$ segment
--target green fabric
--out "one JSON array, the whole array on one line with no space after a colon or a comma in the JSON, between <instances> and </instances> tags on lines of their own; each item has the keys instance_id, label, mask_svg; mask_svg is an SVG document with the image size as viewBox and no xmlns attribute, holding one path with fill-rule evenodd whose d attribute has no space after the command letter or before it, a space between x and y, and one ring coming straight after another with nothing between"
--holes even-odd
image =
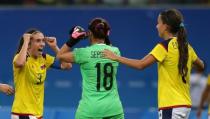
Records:
<instances>
[{"instance_id":1,"label":"green fabric","mask_svg":"<svg viewBox=\"0 0 210 119\"><path fill-rule=\"evenodd\" d=\"M119 64L118 62L107 59L104 58L102 52L104 49L108 49L112 51L118 55L120 55L119 49L115 47L110 46L103 44L97 44L84 48L78 48L73 51L75 63L79 64L83 80L82 83L82 98L80 101L77 111L77 115L82 115L86 117L105 117L119 114L123 113L123 110L121 102L119 98L116 79L117 69L117 68Z\"/></svg>"}]
</instances>

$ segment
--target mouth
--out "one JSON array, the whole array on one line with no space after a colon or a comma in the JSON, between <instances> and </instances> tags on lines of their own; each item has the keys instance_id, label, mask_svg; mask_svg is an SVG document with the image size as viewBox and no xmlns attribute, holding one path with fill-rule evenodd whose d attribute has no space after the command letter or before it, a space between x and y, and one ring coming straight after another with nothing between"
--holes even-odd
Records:
<instances>
[{"instance_id":1,"label":"mouth","mask_svg":"<svg viewBox=\"0 0 210 119\"><path fill-rule=\"evenodd\" d=\"M44 50L42 49L38 49L39 52L42 52Z\"/></svg>"}]
</instances>

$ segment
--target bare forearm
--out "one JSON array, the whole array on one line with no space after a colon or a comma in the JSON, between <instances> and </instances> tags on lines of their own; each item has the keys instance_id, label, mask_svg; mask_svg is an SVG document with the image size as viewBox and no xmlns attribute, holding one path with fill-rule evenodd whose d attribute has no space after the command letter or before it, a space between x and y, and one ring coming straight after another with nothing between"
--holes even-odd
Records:
<instances>
[{"instance_id":1,"label":"bare forearm","mask_svg":"<svg viewBox=\"0 0 210 119\"><path fill-rule=\"evenodd\" d=\"M27 51L28 47L28 43L25 43L25 41L22 47L16 60L15 59L15 64L18 66L23 66L24 65L26 61Z\"/></svg>"},{"instance_id":2,"label":"bare forearm","mask_svg":"<svg viewBox=\"0 0 210 119\"><path fill-rule=\"evenodd\" d=\"M208 97L208 92L209 91L205 90L202 95L201 98L200 102L199 107L200 108L202 109L204 104Z\"/></svg>"},{"instance_id":3,"label":"bare forearm","mask_svg":"<svg viewBox=\"0 0 210 119\"><path fill-rule=\"evenodd\" d=\"M55 52L56 56L60 50L58 46L53 46L55 47L51 47L51 49Z\"/></svg>"},{"instance_id":4,"label":"bare forearm","mask_svg":"<svg viewBox=\"0 0 210 119\"><path fill-rule=\"evenodd\" d=\"M141 60L131 59L119 56L118 55L116 61L117 61L130 67L138 69L143 69L142 65L142 61Z\"/></svg>"},{"instance_id":5,"label":"bare forearm","mask_svg":"<svg viewBox=\"0 0 210 119\"><path fill-rule=\"evenodd\" d=\"M70 49L72 48L68 47L65 43L61 48L57 55L58 58L62 55L70 51Z\"/></svg>"}]
</instances>

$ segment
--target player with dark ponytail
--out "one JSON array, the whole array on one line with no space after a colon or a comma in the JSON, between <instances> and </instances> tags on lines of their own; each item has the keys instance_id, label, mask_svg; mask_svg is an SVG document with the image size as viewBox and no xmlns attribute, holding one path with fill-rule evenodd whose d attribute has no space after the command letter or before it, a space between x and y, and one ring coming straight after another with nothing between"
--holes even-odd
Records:
<instances>
[{"instance_id":1,"label":"player with dark ponytail","mask_svg":"<svg viewBox=\"0 0 210 119\"><path fill-rule=\"evenodd\" d=\"M174 9L168 9L170 10L163 11L159 14L158 18L157 29L160 37L165 40L157 44L149 54L142 59L138 60L125 58L126 57L121 57L116 55L112 52L106 49L104 52L105 57L119 62L127 65L131 67L139 69L143 69L147 67L156 62L158 63L158 101L159 115L159 119L188 119L191 108L190 89L189 78L190 80L190 73L193 66L196 66L196 70L204 70L204 65L188 42L186 32L182 15L178 10Z\"/></svg>"},{"instance_id":2,"label":"player with dark ponytail","mask_svg":"<svg viewBox=\"0 0 210 119\"><path fill-rule=\"evenodd\" d=\"M94 18L89 24L87 33L83 28L79 26L73 27L73 31L71 32L69 40L63 46L57 56L57 58L64 62L75 63L79 64L82 75L83 80L82 87L82 98L79 104L76 114L76 119L124 119L124 114L121 102L118 93L117 83L116 78L117 69L119 63L108 59L104 59L104 55L102 53L103 49L108 49L113 52L117 55L120 55L120 50L116 47L110 46L109 36L110 28L109 24L105 19L101 18ZM71 52L71 48L77 44L81 39L87 38L88 35L91 45L84 48L76 48Z\"/></svg>"}]
</instances>

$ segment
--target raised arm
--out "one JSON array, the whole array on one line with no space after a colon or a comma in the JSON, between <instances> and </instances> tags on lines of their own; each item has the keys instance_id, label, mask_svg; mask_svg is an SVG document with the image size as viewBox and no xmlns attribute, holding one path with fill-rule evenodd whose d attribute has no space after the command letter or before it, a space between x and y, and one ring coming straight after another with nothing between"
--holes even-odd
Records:
<instances>
[{"instance_id":1,"label":"raised arm","mask_svg":"<svg viewBox=\"0 0 210 119\"><path fill-rule=\"evenodd\" d=\"M23 36L23 44L18 56L17 57L14 62L14 66L17 67L21 68L22 67L25 65L27 53L29 42L30 42L31 34L25 33Z\"/></svg>"},{"instance_id":2,"label":"raised arm","mask_svg":"<svg viewBox=\"0 0 210 119\"><path fill-rule=\"evenodd\" d=\"M45 40L46 42L55 53L57 56L57 54L59 51L60 50L58 46L57 45L57 41L55 37L45 37Z\"/></svg>"},{"instance_id":3,"label":"raised arm","mask_svg":"<svg viewBox=\"0 0 210 119\"><path fill-rule=\"evenodd\" d=\"M74 59L73 54L70 49L72 49L66 44L64 44L59 52L56 57L60 60L66 62L74 62Z\"/></svg>"},{"instance_id":4,"label":"raised arm","mask_svg":"<svg viewBox=\"0 0 210 119\"><path fill-rule=\"evenodd\" d=\"M58 46L57 45L57 41L55 37L45 37L45 40L46 42L55 53L57 57L57 53L58 54L60 50ZM58 64L61 69L70 69L72 66L72 64L61 60L60 64ZM53 65L58 65L56 64L55 64Z\"/></svg>"},{"instance_id":5,"label":"raised arm","mask_svg":"<svg viewBox=\"0 0 210 119\"><path fill-rule=\"evenodd\" d=\"M69 62L74 62L73 52L72 54L71 49L71 48L78 43L81 39L85 39L87 36L86 32L85 31L81 26L76 26L72 28L71 29L69 33L69 37L70 36L69 40L64 44L59 52L56 57L62 61Z\"/></svg>"}]
</instances>

